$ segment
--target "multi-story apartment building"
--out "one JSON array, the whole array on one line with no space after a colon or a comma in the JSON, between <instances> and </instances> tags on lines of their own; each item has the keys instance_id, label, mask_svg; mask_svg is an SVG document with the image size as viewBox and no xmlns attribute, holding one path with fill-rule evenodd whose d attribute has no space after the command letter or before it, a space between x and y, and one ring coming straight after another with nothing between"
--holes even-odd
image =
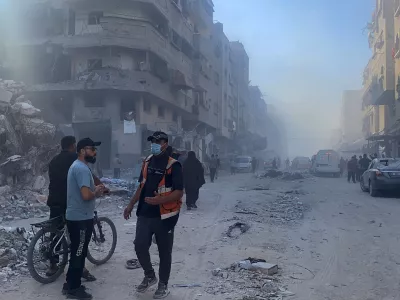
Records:
<instances>
[{"instance_id":1,"label":"multi-story apartment building","mask_svg":"<svg viewBox=\"0 0 400 300\"><path fill-rule=\"evenodd\" d=\"M369 148L376 151L380 144L382 145L387 144L387 132L395 119L395 90L394 61L392 55L392 51L394 51L394 2L390 1L376 0L376 7L373 13L371 22L368 25L369 32L368 37L369 45L372 50L372 56L367 66L364 71L362 106L364 112L363 125L363 131L369 143Z\"/></svg>"},{"instance_id":2,"label":"multi-story apartment building","mask_svg":"<svg viewBox=\"0 0 400 300\"><path fill-rule=\"evenodd\" d=\"M217 151L237 138L236 131L240 129L243 134L250 116L248 106L249 59L242 44L229 42L220 23L213 24L214 7L212 0L122 0L115 2L103 0L63 0L48 2L33 0L23 2L23 6L16 10L14 19L19 20L19 29L11 40L7 40L6 59L13 67L14 77L29 84L30 97L50 121L58 125L71 124L77 138L88 136L103 141L99 161L104 168L110 167L110 158L118 152L125 163L136 162L139 157L148 153L148 145L146 138L152 131L165 130L171 137L172 146L196 151L200 158Z\"/></svg>"}]
</instances>

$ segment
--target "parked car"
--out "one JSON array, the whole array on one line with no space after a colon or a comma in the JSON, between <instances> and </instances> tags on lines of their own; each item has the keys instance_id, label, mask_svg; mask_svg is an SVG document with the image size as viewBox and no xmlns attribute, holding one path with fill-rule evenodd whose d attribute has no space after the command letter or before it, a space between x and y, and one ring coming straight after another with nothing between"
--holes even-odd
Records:
<instances>
[{"instance_id":1,"label":"parked car","mask_svg":"<svg viewBox=\"0 0 400 300\"><path fill-rule=\"evenodd\" d=\"M234 165L237 172L250 172L252 171L252 167L251 160L252 162L252 157L248 156L237 156L234 160Z\"/></svg>"},{"instance_id":2,"label":"parked car","mask_svg":"<svg viewBox=\"0 0 400 300\"><path fill-rule=\"evenodd\" d=\"M332 150L320 150L316 155L311 169L314 173L319 174L325 174L332 175L338 177L340 177L340 159L339 155L336 151Z\"/></svg>"},{"instance_id":3,"label":"parked car","mask_svg":"<svg viewBox=\"0 0 400 300\"><path fill-rule=\"evenodd\" d=\"M309 158L307 157L295 157L293 161L292 162L292 169L297 170L306 170L310 169L311 165L311 162Z\"/></svg>"},{"instance_id":4,"label":"parked car","mask_svg":"<svg viewBox=\"0 0 400 300\"><path fill-rule=\"evenodd\" d=\"M377 158L372 161L367 171L364 172L360 180L360 186L363 192L369 192L372 197L376 197L379 192L388 191L400 191L400 158Z\"/></svg>"}]
</instances>

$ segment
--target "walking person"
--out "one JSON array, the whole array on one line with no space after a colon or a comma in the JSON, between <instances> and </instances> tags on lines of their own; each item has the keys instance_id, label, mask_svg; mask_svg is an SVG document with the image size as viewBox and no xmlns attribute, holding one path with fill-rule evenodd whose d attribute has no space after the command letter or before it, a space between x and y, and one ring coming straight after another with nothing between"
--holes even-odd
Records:
<instances>
[{"instance_id":1,"label":"walking person","mask_svg":"<svg viewBox=\"0 0 400 300\"><path fill-rule=\"evenodd\" d=\"M183 170L184 186L186 195L186 199L187 209L190 210L197 207L196 203L199 197L199 190L205 183L204 174L204 170L201 162L197 159L194 151L190 151L186 160L183 165Z\"/></svg>"},{"instance_id":2,"label":"walking person","mask_svg":"<svg viewBox=\"0 0 400 300\"><path fill-rule=\"evenodd\" d=\"M121 162L119 154L118 153L115 155L114 162L114 178L116 179L120 179L121 170L121 166L122 162Z\"/></svg>"},{"instance_id":3,"label":"walking person","mask_svg":"<svg viewBox=\"0 0 400 300\"><path fill-rule=\"evenodd\" d=\"M71 166L78 157L76 145L76 140L74 136L66 136L61 139L61 152L52 159L49 165L49 169L48 173L49 177L49 195L47 201L50 211L50 219L61 217L65 218L67 206L67 182L68 172ZM46 272L46 276L53 276L58 270L58 258L54 256L55 260L50 262L50 267ZM94 281L97 279L85 268L81 277L88 281ZM95 185L102 185L99 179L92 173ZM108 189L104 187L104 191L108 193ZM65 294L66 289L62 290Z\"/></svg>"},{"instance_id":4,"label":"walking person","mask_svg":"<svg viewBox=\"0 0 400 300\"><path fill-rule=\"evenodd\" d=\"M217 163L217 167L215 173L215 179L218 179L218 175L220 167L221 166L220 163L219 155L217 153L216 157Z\"/></svg>"},{"instance_id":5,"label":"walking person","mask_svg":"<svg viewBox=\"0 0 400 300\"><path fill-rule=\"evenodd\" d=\"M368 158L367 154L364 154L362 158L359 161L360 171L360 175L361 173L360 177L363 175L366 170L368 170L369 166L371 162L372 161Z\"/></svg>"},{"instance_id":6,"label":"walking person","mask_svg":"<svg viewBox=\"0 0 400 300\"><path fill-rule=\"evenodd\" d=\"M231 175L235 175L236 173L236 168L235 159L232 158L230 161L230 167Z\"/></svg>"},{"instance_id":7,"label":"walking person","mask_svg":"<svg viewBox=\"0 0 400 300\"><path fill-rule=\"evenodd\" d=\"M86 138L79 141L77 145L78 158L71 166L68 172L67 183L67 207L66 214L67 226L70 238L70 257L69 266L66 278L66 292L68 299L92 299L92 297L81 284L81 278L83 273L88 247L92 233L96 197L100 197L104 192L104 185L95 186L92 174L88 164L96 162L96 147L100 145L100 142L93 142L90 138Z\"/></svg>"},{"instance_id":8,"label":"walking person","mask_svg":"<svg viewBox=\"0 0 400 300\"><path fill-rule=\"evenodd\" d=\"M254 156L251 161L252 171L253 174L256 172L257 166L258 161L257 160Z\"/></svg>"},{"instance_id":9,"label":"walking person","mask_svg":"<svg viewBox=\"0 0 400 300\"><path fill-rule=\"evenodd\" d=\"M358 168L357 165L357 159L355 155L349 160L349 161L347 165L348 173L348 180L349 184L351 179L353 183L356 183L356 173Z\"/></svg>"},{"instance_id":10,"label":"walking person","mask_svg":"<svg viewBox=\"0 0 400 300\"><path fill-rule=\"evenodd\" d=\"M214 182L215 177L217 168L218 166L218 162L213 153L211 156L211 157L209 165L210 172L210 176L211 182Z\"/></svg>"},{"instance_id":11,"label":"walking person","mask_svg":"<svg viewBox=\"0 0 400 300\"><path fill-rule=\"evenodd\" d=\"M171 269L173 240L174 238L174 229L177 223L182 203L183 189L183 175L181 163L169 156L168 145L168 136L163 132L158 131L146 139L151 142L151 155L144 161L139 179L140 185L128 205L124 211L124 217L127 221L131 216L134 205L138 202L137 214L136 235L134 243L136 254L140 264L144 271L144 279L138 286L136 291L140 293L146 292L149 288L157 283L156 275L151 262L149 250L152 243L152 238L155 234L155 240L158 247L159 257L160 261L159 266L159 282L158 287L153 297L155 299L161 299L167 297L169 293L168 285Z\"/></svg>"}]
</instances>

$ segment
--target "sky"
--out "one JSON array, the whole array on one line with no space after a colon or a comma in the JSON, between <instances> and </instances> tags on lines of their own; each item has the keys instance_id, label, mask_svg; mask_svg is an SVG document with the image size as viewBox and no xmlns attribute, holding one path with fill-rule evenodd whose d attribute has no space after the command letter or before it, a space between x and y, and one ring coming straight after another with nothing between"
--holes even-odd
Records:
<instances>
[{"instance_id":1,"label":"sky","mask_svg":"<svg viewBox=\"0 0 400 300\"><path fill-rule=\"evenodd\" d=\"M245 45L250 59L250 72L251 84L260 86L267 103L273 103L277 110L284 111L290 155L312 155L319 149L328 146L331 130L339 127L341 98L343 89L362 89L362 73L371 55L367 40L367 33L364 29L371 17L376 0L218 0L214 0L215 9L214 20L224 23L224 31L230 40L239 40Z\"/></svg>"}]
</instances>

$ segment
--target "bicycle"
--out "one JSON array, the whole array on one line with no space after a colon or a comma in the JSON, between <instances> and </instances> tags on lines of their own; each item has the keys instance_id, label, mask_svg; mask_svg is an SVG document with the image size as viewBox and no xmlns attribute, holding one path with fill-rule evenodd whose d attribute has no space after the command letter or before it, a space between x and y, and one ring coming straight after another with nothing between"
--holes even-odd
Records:
<instances>
[{"instance_id":1,"label":"bicycle","mask_svg":"<svg viewBox=\"0 0 400 300\"><path fill-rule=\"evenodd\" d=\"M28 248L27 259L27 263L30 274L35 280L43 284L47 284L53 282L63 273L68 261L68 255L70 251L70 241L65 218L62 216L42 222L31 224L34 235ZM96 210L94 214L93 232L88 251L87 258L92 264L101 265L107 262L112 256L115 250L117 242L117 232L114 224L108 217L98 217ZM104 233L106 224L110 227L112 234L111 246L106 253L108 255L99 258L94 256L94 250L101 247L109 240ZM57 272L48 276L46 274L51 262L57 263ZM39 259L35 261L35 248L38 240L42 240L39 244ZM40 274L40 270L45 271L44 276ZM40 228L36 233L34 228ZM35 262L40 263L37 268ZM94 244L95 248L91 249ZM47 261L49 265L45 265Z\"/></svg>"}]
</instances>

